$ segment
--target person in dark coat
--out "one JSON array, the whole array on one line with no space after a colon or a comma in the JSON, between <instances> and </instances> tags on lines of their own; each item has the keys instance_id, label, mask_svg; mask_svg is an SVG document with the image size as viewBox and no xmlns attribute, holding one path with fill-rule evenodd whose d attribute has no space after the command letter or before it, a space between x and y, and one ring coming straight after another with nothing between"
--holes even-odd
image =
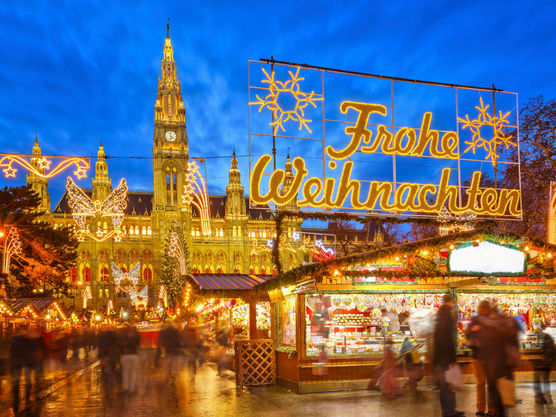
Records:
<instances>
[{"instance_id":1,"label":"person in dark coat","mask_svg":"<svg viewBox=\"0 0 556 417\"><path fill-rule=\"evenodd\" d=\"M541 359L535 363L535 383L534 387L535 393L535 401L539 404L547 404L547 397L551 398L550 383L550 372L553 364L556 358L556 347L554 341L550 335L545 333L541 333L541 349L542 359ZM543 393L543 381L545 388Z\"/></svg>"},{"instance_id":2,"label":"person in dark coat","mask_svg":"<svg viewBox=\"0 0 556 417\"><path fill-rule=\"evenodd\" d=\"M40 390L40 372L45 357L44 342L41 334L37 329L33 329L23 335L18 335L14 337L10 350L10 365L12 376L13 409L15 413L19 408L19 388L23 370L25 374L25 395L26 401L30 399L32 386L31 375L34 372L35 385L36 389Z\"/></svg>"},{"instance_id":3,"label":"person in dark coat","mask_svg":"<svg viewBox=\"0 0 556 417\"><path fill-rule=\"evenodd\" d=\"M486 331L486 327L480 328L484 317L488 317L492 311L490 303L487 299L480 302L477 310L479 314L474 317L469 325L466 333L467 345L472 348L473 367L477 385L477 416L484 416L487 409L487 397L488 399L488 415L495 415L495 405L492 397L487 395L487 387L486 383L484 349L481 345L481 339L485 339L481 332ZM479 326L478 328L474 326Z\"/></svg>"},{"instance_id":4,"label":"person in dark coat","mask_svg":"<svg viewBox=\"0 0 556 417\"><path fill-rule=\"evenodd\" d=\"M456 359L456 346L454 336L456 323L455 304L451 295L445 294L443 298L443 304L438 311L436 315L436 322L434 331L433 348L433 362L441 385L440 390L440 398L442 413L442 417L461 417L466 414L456 410L456 396L445 381L445 373L451 365L457 364Z\"/></svg>"},{"instance_id":5,"label":"person in dark coat","mask_svg":"<svg viewBox=\"0 0 556 417\"><path fill-rule=\"evenodd\" d=\"M198 350L196 333L195 329L191 325L187 325L184 329L182 334L185 353L185 359L187 362L190 373L190 377L191 381L194 381L196 373L196 365L198 354Z\"/></svg>"},{"instance_id":6,"label":"person in dark coat","mask_svg":"<svg viewBox=\"0 0 556 417\"><path fill-rule=\"evenodd\" d=\"M141 341L141 337L136 328L126 323L126 325L119 331L119 342L121 354L122 380L122 386L125 393L133 393L135 387L136 377L136 372L138 361L138 349Z\"/></svg>"},{"instance_id":7,"label":"person in dark coat","mask_svg":"<svg viewBox=\"0 0 556 417\"><path fill-rule=\"evenodd\" d=\"M168 372L170 377L174 377L178 371L180 354L183 347L183 338L181 332L174 326L171 323L167 328L161 331L160 338L161 338L160 342L165 350L166 356L168 359Z\"/></svg>"}]
</instances>

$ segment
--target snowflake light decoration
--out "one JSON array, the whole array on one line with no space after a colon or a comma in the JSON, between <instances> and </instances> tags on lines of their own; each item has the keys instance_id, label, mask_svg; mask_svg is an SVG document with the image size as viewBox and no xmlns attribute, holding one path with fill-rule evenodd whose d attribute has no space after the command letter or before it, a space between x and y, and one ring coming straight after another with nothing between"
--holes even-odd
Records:
<instances>
[{"instance_id":1,"label":"snowflake light decoration","mask_svg":"<svg viewBox=\"0 0 556 417\"><path fill-rule=\"evenodd\" d=\"M495 166L499 157L497 150L498 145L504 145L506 150L513 146L517 146L517 143L511 141L511 136L505 135L503 129L510 123L507 119L511 112L504 114L500 111L498 117L488 113L489 105L485 106L481 97L480 100L480 105L475 108L480 111L476 119L470 120L469 115L464 119L458 117L458 122L463 123L462 129L469 128L473 134L472 141L464 141L468 146L463 153L467 153L471 149L474 155L477 148L483 148L487 153L486 159L490 159L492 164ZM494 130L492 139L488 140L482 137L480 129L484 127L490 127Z\"/></svg>"},{"instance_id":2,"label":"snowflake light decoration","mask_svg":"<svg viewBox=\"0 0 556 417\"><path fill-rule=\"evenodd\" d=\"M291 79L285 82L275 80L275 72L273 71L270 76L263 67L262 70L266 77L261 83L269 85L269 93L266 97L262 98L256 95L257 101L248 103L251 105L259 105L259 113L266 107L274 114L274 121L269 124L277 130L281 129L285 132L283 124L291 119L299 123L299 131L304 127L310 132L313 133L306 123L313 121L305 118L305 109L309 104L316 108L315 101L322 101L324 98L317 96L313 90L309 93L301 92L299 84L305 78L299 77L300 66L294 75L290 70L289 72ZM293 110L286 110L281 107L279 103L280 94L291 94L294 98L296 102L295 106Z\"/></svg>"}]
</instances>

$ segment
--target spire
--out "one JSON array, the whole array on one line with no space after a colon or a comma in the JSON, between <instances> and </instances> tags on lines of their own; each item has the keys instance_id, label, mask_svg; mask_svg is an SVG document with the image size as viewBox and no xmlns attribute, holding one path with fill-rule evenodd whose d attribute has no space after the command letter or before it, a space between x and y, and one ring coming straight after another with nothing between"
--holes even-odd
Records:
<instances>
[{"instance_id":1,"label":"spire","mask_svg":"<svg viewBox=\"0 0 556 417\"><path fill-rule=\"evenodd\" d=\"M41 147L40 149L39 144L37 132L36 130L36 137L34 143L33 151L33 155L41 155Z\"/></svg>"},{"instance_id":2,"label":"spire","mask_svg":"<svg viewBox=\"0 0 556 417\"><path fill-rule=\"evenodd\" d=\"M290 158L289 151L289 147L288 150L287 158L285 166L287 177L288 175L289 174L293 174L292 169L292 164Z\"/></svg>"},{"instance_id":3,"label":"spire","mask_svg":"<svg viewBox=\"0 0 556 417\"><path fill-rule=\"evenodd\" d=\"M229 184L240 184L240 172L238 167L238 163L235 152L234 148L233 155L231 161L231 168L229 172Z\"/></svg>"},{"instance_id":4,"label":"spire","mask_svg":"<svg viewBox=\"0 0 556 417\"><path fill-rule=\"evenodd\" d=\"M108 175L108 166L106 161L106 157L101 139L98 152L97 153L97 161L95 165L95 176L92 181L93 189L92 199L97 200L104 201L109 194L112 188L111 181Z\"/></svg>"},{"instance_id":5,"label":"spire","mask_svg":"<svg viewBox=\"0 0 556 417\"><path fill-rule=\"evenodd\" d=\"M169 32L170 27L168 22L167 27L167 34L163 50L163 58L161 62L161 74L158 80L158 92L155 107L155 121L162 121L185 122L185 109L181 93L181 85L180 80L177 76L177 72L176 63L173 57L173 49Z\"/></svg>"}]
</instances>

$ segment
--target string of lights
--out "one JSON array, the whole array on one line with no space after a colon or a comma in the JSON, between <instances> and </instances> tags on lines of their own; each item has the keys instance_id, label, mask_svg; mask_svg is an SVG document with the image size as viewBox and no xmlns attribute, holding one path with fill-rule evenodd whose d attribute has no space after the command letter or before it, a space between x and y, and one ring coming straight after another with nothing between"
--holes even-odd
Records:
<instances>
[{"instance_id":1,"label":"string of lights","mask_svg":"<svg viewBox=\"0 0 556 417\"><path fill-rule=\"evenodd\" d=\"M11 227L6 239L4 251L3 258L3 267L2 272L5 274L9 274L11 263L11 259L13 255L20 255L22 251L21 242L19 234L16 227Z\"/></svg>"}]
</instances>

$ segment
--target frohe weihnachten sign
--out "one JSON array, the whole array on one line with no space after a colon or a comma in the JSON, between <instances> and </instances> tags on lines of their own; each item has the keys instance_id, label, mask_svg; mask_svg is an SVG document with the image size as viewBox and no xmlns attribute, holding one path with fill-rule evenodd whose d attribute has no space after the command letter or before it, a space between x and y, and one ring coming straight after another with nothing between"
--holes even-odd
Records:
<instances>
[{"instance_id":1,"label":"frohe weihnachten sign","mask_svg":"<svg viewBox=\"0 0 556 417\"><path fill-rule=\"evenodd\" d=\"M520 188L492 187L493 177L509 167L519 175L519 159L510 159L507 155L519 145L519 134L507 134L516 118L517 94L478 88L411 83L410 88L421 90L418 97L403 93L409 82L363 77L366 81L390 84L390 93L374 85L356 90L351 87L342 92L345 83L360 78L323 70L250 61L250 77L260 77L260 81L250 81L250 108L255 107L259 112L250 111L250 200L255 205L273 205L277 208L327 209L373 215L438 216L444 206L453 214L470 213L514 219L521 218ZM441 106L442 100L431 99L440 89L455 93L445 108ZM402 105L394 90L395 83L403 84L403 88L397 87L412 105ZM342 76L341 81L333 80L334 89L327 88L325 97L325 72L327 76ZM294 156L288 173L285 169L285 146ZM271 138L275 140L278 164L274 170ZM408 109L409 117L400 116L400 108ZM435 108L436 117L427 104ZM322 162L322 170L315 161ZM432 88L433 94L424 92Z\"/></svg>"}]
</instances>

